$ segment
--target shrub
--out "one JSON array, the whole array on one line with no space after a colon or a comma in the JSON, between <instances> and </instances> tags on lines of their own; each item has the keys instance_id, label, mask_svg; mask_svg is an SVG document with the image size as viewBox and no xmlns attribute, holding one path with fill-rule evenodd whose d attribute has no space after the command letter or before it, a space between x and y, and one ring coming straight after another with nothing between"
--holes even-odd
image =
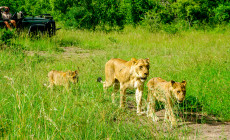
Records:
<instances>
[{"instance_id":1,"label":"shrub","mask_svg":"<svg viewBox=\"0 0 230 140\"><path fill-rule=\"evenodd\" d=\"M92 21L93 17L92 18L92 13L91 13L84 7L78 6L80 7L75 7L69 8L71 9L67 12L66 19L66 25L69 26L73 26L79 28L90 28L90 26L94 26L95 22L96 23L98 22L95 20Z\"/></svg>"},{"instance_id":2,"label":"shrub","mask_svg":"<svg viewBox=\"0 0 230 140\"><path fill-rule=\"evenodd\" d=\"M127 3L130 3L131 16L132 16L131 18L133 23L136 24L141 21L144 17L145 13L149 11L149 10L154 8L155 5L154 2L147 0L131 0L129 1L127 0Z\"/></svg>"},{"instance_id":3,"label":"shrub","mask_svg":"<svg viewBox=\"0 0 230 140\"><path fill-rule=\"evenodd\" d=\"M147 26L147 29L148 27L150 31L156 31L161 29L163 24L169 24L174 21L174 16L172 12L172 10L169 4L170 3L163 3L165 4L159 3L154 3L156 4L154 9L150 10L147 12L146 13L142 22L142 25Z\"/></svg>"},{"instance_id":4,"label":"shrub","mask_svg":"<svg viewBox=\"0 0 230 140\"><path fill-rule=\"evenodd\" d=\"M186 1L181 1L177 2L172 5L173 13L175 14L175 18L179 18L177 19L182 20L188 21L186 22L190 25L188 26L194 26L192 25L199 22L199 21L201 22L207 18L207 14L206 12L202 12L203 10L205 11L205 9L202 9L202 5L201 4L194 1L190 1L184 0Z\"/></svg>"},{"instance_id":5,"label":"shrub","mask_svg":"<svg viewBox=\"0 0 230 140\"><path fill-rule=\"evenodd\" d=\"M6 30L4 30L2 34L0 39L1 39L3 43L4 41L4 44L8 44L13 37L15 36L14 31Z\"/></svg>"},{"instance_id":6,"label":"shrub","mask_svg":"<svg viewBox=\"0 0 230 140\"><path fill-rule=\"evenodd\" d=\"M93 29L93 30L97 27L95 26L100 26L104 27L108 25L111 29L115 26L119 26L121 28L125 27L124 26L125 14L123 13L124 11L121 6L121 2L116 0L111 0L107 1L105 0L101 0L103 1L98 1L90 2L87 4L82 4L78 6L71 7L69 11L67 12L66 25L69 26L73 26L79 28L89 29Z\"/></svg>"},{"instance_id":7,"label":"shrub","mask_svg":"<svg viewBox=\"0 0 230 140\"><path fill-rule=\"evenodd\" d=\"M230 19L230 15L229 17L230 13L230 3L224 3L226 4L221 4L216 8L214 10L215 15L214 20L218 23L228 22Z\"/></svg>"}]
</instances>

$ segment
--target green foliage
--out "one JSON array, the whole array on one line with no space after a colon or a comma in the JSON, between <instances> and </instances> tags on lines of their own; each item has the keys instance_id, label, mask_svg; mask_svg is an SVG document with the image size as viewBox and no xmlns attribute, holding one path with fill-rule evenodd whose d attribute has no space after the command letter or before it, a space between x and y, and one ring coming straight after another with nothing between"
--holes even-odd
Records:
<instances>
[{"instance_id":1,"label":"green foliage","mask_svg":"<svg viewBox=\"0 0 230 140\"><path fill-rule=\"evenodd\" d=\"M218 5L218 7L214 9L215 16L214 19L216 22L220 24L224 22L229 22L230 18L230 2L229 2L222 4Z\"/></svg>"},{"instance_id":2,"label":"green foliage","mask_svg":"<svg viewBox=\"0 0 230 140\"><path fill-rule=\"evenodd\" d=\"M131 11L132 21L135 25L136 24L142 20L143 19L146 12L154 7L154 2L150 0L131 0L127 2L130 2L131 6L130 9L131 7Z\"/></svg>"},{"instance_id":3,"label":"green foliage","mask_svg":"<svg viewBox=\"0 0 230 140\"><path fill-rule=\"evenodd\" d=\"M172 23L174 19L174 15L172 11L172 9L168 3L164 4L157 2L154 4L156 4L154 9L152 9L145 13L145 16L142 22L142 24L148 28L149 28L149 30L154 32L155 31L161 30L163 25L170 24Z\"/></svg>"},{"instance_id":4,"label":"green foliage","mask_svg":"<svg viewBox=\"0 0 230 140\"><path fill-rule=\"evenodd\" d=\"M92 30L99 29L109 31L113 29L123 29L125 24L130 24L135 25L142 24L152 31L162 30L164 25L171 24L174 26L179 26L183 25L182 29L184 30L188 28L186 27L193 28L192 27L196 28L199 26L212 26L216 24L224 24L228 22L230 18L229 16L230 12L230 5L228 1L224 0L219 1L201 0L158 0L89 0L41 0L37 1L31 0L10 0L6 1L1 1L0 5L5 5L10 7L12 13L19 11L24 11L25 14L34 16L39 14L50 13L55 18L53 19L61 21L68 27L73 28L94 29Z\"/></svg>"},{"instance_id":5,"label":"green foliage","mask_svg":"<svg viewBox=\"0 0 230 140\"><path fill-rule=\"evenodd\" d=\"M15 32L10 30L2 30L4 31L0 33L1 35L0 41L1 39L4 44L9 44L11 40L11 39L15 37Z\"/></svg>"},{"instance_id":6,"label":"green foliage","mask_svg":"<svg viewBox=\"0 0 230 140\"><path fill-rule=\"evenodd\" d=\"M104 29L107 24L110 28L117 26L121 28L123 28L124 24L124 19L125 15L124 15L121 7L120 6L120 2L116 0L112 0L108 1L106 0L103 0L99 1L87 1L87 3L82 3L79 5L71 7L67 13L66 20L66 25L75 27L80 28L92 29L95 30L96 26L100 26Z\"/></svg>"},{"instance_id":7,"label":"green foliage","mask_svg":"<svg viewBox=\"0 0 230 140\"><path fill-rule=\"evenodd\" d=\"M179 19L180 20L186 20L189 24L191 27L193 23L198 20L199 21L200 19L200 21L204 20L205 16L206 15L202 15L202 12L200 11L205 10L201 8L201 4L194 1L191 1L188 0L184 1L180 1L176 3L175 2L172 6L174 10L175 17Z\"/></svg>"}]
</instances>

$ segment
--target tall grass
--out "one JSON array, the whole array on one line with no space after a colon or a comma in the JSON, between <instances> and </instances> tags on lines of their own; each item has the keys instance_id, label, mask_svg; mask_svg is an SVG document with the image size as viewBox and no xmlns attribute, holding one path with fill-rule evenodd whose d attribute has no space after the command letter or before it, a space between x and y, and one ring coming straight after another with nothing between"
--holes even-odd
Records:
<instances>
[{"instance_id":1,"label":"tall grass","mask_svg":"<svg viewBox=\"0 0 230 140\"><path fill-rule=\"evenodd\" d=\"M133 94L128 94L127 102L134 106L134 108L129 106L125 110L119 109L119 93L116 97L116 104L111 104L110 94L103 93L102 85L96 82L97 77L102 76L104 79L104 64L111 58L121 58L129 61L132 57L141 58L150 58L150 75L148 79L155 77L161 77L167 80L187 81L187 97L185 103L186 108L193 109L201 111L203 114L214 115L221 120L230 120L230 105L229 86L230 82L229 65L230 37L229 32L225 31L224 33L214 32L192 31L183 32L173 35L165 33L151 33L140 28L135 29L128 27L122 32L113 32L109 33L99 32L93 32L78 30L62 30L58 31L56 36L49 38L31 39L21 36L15 39L11 40L11 45L0 50L0 135L2 138L37 139L140 139L172 139L185 138L191 130L184 125L179 129L171 129L160 123L155 124L144 116L136 116L135 109L135 99ZM42 85L48 83L47 76L48 72L53 69L65 71L78 69L79 66L80 79L77 86L72 86L69 93L62 87L56 87L53 92ZM87 54L77 55L79 52L67 59L61 55L64 51L59 47L76 47L89 50ZM144 108L147 95L146 88L144 94ZM35 55L29 55L27 51L34 51Z\"/></svg>"}]
</instances>

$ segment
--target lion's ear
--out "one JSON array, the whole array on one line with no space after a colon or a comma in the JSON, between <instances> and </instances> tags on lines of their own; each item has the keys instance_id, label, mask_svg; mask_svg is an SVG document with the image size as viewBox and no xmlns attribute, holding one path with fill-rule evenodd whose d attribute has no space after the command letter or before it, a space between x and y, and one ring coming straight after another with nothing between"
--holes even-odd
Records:
<instances>
[{"instance_id":1,"label":"lion's ear","mask_svg":"<svg viewBox=\"0 0 230 140\"><path fill-rule=\"evenodd\" d=\"M137 59L136 58L131 58L131 60L133 63L134 65L137 61Z\"/></svg>"},{"instance_id":2,"label":"lion's ear","mask_svg":"<svg viewBox=\"0 0 230 140\"><path fill-rule=\"evenodd\" d=\"M183 79L182 84L186 85L187 84L185 80L184 81Z\"/></svg>"},{"instance_id":3,"label":"lion's ear","mask_svg":"<svg viewBox=\"0 0 230 140\"><path fill-rule=\"evenodd\" d=\"M78 70L75 70L74 72L77 76L78 74Z\"/></svg>"},{"instance_id":4,"label":"lion's ear","mask_svg":"<svg viewBox=\"0 0 230 140\"><path fill-rule=\"evenodd\" d=\"M150 60L149 57L148 59L147 57L146 60L149 64Z\"/></svg>"},{"instance_id":5,"label":"lion's ear","mask_svg":"<svg viewBox=\"0 0 230 140\"><path fill-rule=\"evenodd\" d=\"M69 70L65 73L69 76L72 75L72 71Z\"/></svg>"},{"instance_id":6,"label":"lion's ear","mask_svg":"<svg viewBox=\"0 0 230 140\"><path fill-rule=\"evenodd\" d=\"M131 58L131 61L137 61L137 59L135 58Z\"/></svg>"},{"instance_id":7,"label":"lion's ear","mask_svg":"<svg viewBox=\"0 0 230 140\"><path fill-rule=\"evenodd\" d=\"M171 82L173 88L175 88L175 81L171 80L170 82Z\"/></svg>"}]
</instances>

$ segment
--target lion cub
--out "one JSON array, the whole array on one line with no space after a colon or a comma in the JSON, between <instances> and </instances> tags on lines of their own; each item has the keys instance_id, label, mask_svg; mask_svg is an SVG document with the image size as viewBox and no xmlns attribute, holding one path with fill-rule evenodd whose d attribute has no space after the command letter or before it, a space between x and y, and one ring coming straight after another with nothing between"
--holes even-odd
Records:
<instances>
[{"instance_id":1,"label":"lion cub","mask_svg":"<svg viewBox=\"0 0 230 140\"><path fill-rule=\"evenodd\" d=\"M183 102L184 98L185 100L186 88L186 81L182 81L181 83L177 82L176 82L172 80L169 82L159 77L155 78L153 78L149 80L147 84L148 88L148 92L147 105L148 103L147 110L147 117L152 117L153 119L153 121L158 121L159 119L155 114L155 101L157 100L163 102L165 105L165 111L166 109L165 116L165 120L169 120L170 121L172 126L178 125L177 124L176 118L173 112L173 105L175 102L176 101L179 103Z\"/></svg>"},{"instance_id":2,"label":"lion cub","mask_svg":"<svg viewBox=\"0 0 230 140\"><path fill-rule=\"evenodd\" d=\"M69 89L70 83L70 82L75 84L76 83L78 82L78 73L77 69L76 71L70 71L70 70L66 72L52 70L52 71L49 72L48 75L50 85L47 87L53 88L54 85L61 85L65 87L67 89Z\"/></svg>"}]
</instances>

